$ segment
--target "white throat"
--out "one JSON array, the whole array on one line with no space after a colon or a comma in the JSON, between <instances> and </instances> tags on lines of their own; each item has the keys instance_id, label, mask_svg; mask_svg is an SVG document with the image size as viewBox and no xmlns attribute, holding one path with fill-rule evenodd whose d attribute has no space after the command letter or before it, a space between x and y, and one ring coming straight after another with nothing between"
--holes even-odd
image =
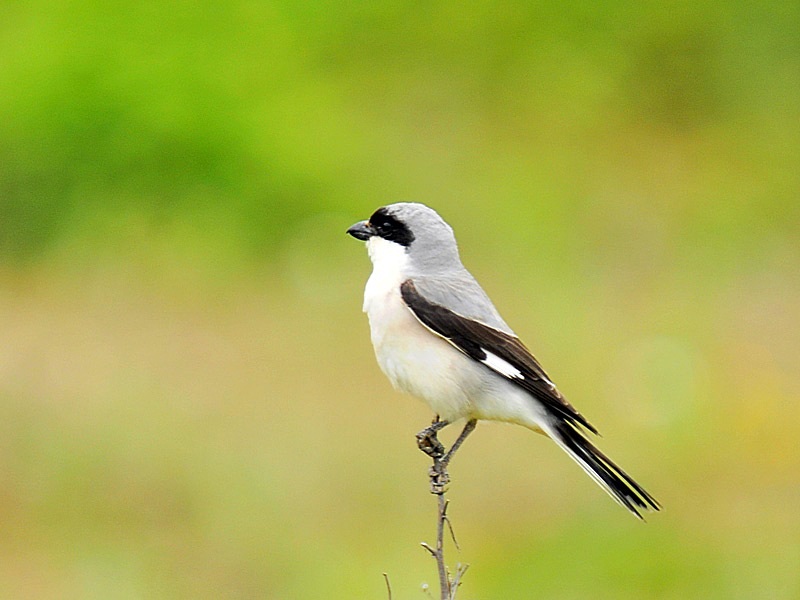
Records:
<instances>
[{"instance_id":1,"label":"white throat","mask_svg":"<svg viewBox=\"0 0 800 600\"><path fill-rule=\"evenodd\" d=\"M373 271L366 285L363 310L368 313L371 303L384 301L388 295L399 295L399 285L408 278L409 257L404 246L373 235L366 243L369 255L373 265Z\"/></svg>"}]
</instances>

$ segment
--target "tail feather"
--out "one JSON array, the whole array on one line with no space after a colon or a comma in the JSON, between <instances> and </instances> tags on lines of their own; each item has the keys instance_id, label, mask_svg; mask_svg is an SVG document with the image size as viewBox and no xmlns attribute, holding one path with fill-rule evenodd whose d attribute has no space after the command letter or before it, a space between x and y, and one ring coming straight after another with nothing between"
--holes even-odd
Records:
<instances>
[{"instance_id":1,"label":"tail feather","mask_svg":"<svg viewBox=\"0 0 800 600\"><path fill-rule=\"evenodd\" d=\"M579 429L569 423L562 421L553 425L548 432L557 444L561 447L616 501L636 516L641 519L643 511L660 510L660 504L645 490L619 467L591 443Z\"/></svg>"}]
</instances>

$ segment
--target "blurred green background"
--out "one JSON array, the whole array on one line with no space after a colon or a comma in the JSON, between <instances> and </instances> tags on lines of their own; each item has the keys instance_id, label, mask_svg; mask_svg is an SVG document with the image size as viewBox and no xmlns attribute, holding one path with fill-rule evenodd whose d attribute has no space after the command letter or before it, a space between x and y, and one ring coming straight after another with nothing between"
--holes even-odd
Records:
<instances>
[{"instance_id":1,"label":"blurred green background","mask_svg":"<svg viewBox=\"0 0 800 600\"><path fill-rule=\"evenodd\" d=\"M385 203L409 199L431 204L456 228L465 262L574 404L606 435L599 444L661 500L665 510L641 525L614 504L553 444L521 428L482 424L452 466L451 515L462 548L447 558L470 564L459 598L800 599L800 405L800 4L791 2L376 2L32 2L0 4L0 598L387 598L381 573L388 572L396 599L425 597L420 585L435 582L434 563L417 544L434 536L434 501L427 491L427 460L415 448L413 434L432 418L421 402L394 394L374 363L360 297L370 268L363 245L344 235L345 228Z\"/></svg>"}]
</instances>

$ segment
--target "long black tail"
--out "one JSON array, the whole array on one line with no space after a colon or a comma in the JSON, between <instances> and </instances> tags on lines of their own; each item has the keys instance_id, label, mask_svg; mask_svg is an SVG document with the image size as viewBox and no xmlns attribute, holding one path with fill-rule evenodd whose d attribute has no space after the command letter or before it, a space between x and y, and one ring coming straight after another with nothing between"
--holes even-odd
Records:
<instances>
[{"instance_id":1,"label":"long black tail","mask_svg":"<svg viewBox=\"0 0 800 600\"><path fill-rule=\"evenodd\" d=\"M658 511L660 507L659 503L646 491L619 467L591 443L578 428L567 422L561 421L553 425L548 432L553 439L614 499L640 519L642 511Z\"/></svg>"}]
</instances>

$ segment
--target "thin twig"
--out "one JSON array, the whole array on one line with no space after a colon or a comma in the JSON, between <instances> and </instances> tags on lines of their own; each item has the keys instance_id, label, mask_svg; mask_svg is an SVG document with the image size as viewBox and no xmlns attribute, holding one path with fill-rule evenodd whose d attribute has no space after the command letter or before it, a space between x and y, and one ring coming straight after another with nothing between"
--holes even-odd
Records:
<instances>
[{"instance_id":1,"label":"thin twig","mask_svg":"<svg viewBox=\"0 0 800 600\"><path fill-rule=\"evenodd\" d=\"M444 524L446 517L446 502L444 496L444 492L438 494L439 515L437 525L437 562L439 574L440 589L443 596L446 590L449 595L450 584L444 557L444 549L443 545L444 537Z\"/></svg>"},{"instance_id":2,"label":"thin twig","mask_svg":"<svg viewBox=\"0 0 800 600\"><path fill-rule=\"evenodd\" d=\"M392 591L391 586L388 575L385 571L383 575L386 584L388 596L388 600L392 600Z\"/></svg>"},{"instance_id":3,"label":"thin twig","mask_svg":"<svg viewBox=\"0 0 800 600\"><path fill-rule=\"evenodd\" d=\"M457 551L460 551L460 546L458 543L450 518L446 515L445 519L451 539Z\"/></svg>"},{"instance_id":4,"label":"thin twig","mask_svg":"<svg viewBox=\"0 0 800 600\"><path fill-rule=\"evenodd\" d=\"M455 600L455 596L458 588L461 584L461 580L463 576L466 572L470 565L463 565L459 563L457 566L456 573L452 580L451 585L451 594L448 600Z\"/></svg>"},{"instance_id":5,"label":"thin twig","mask_svg":"<svg viewBox=\"0 0 800 600\"><path fill-rule=\"evenodd\" d=\"M421 546L425 549L435 558L436 558L436 550L430 546L430 545L425 542L421 542Z\"/></svg>"},{"instance_id":6,"label":"thin twig","mask_svg":"<svg viewBox=\"0 0 800 600\"><path fill-rule=\"evenodd\" d=\"M447 467L453 456L470 433L475 429L476 421L472 420L468 421L462 432L449 451L445 452L444 447L438 439L438 433L447 423L437 417L430 427L417 434L418 448L432 458L433 464L429 472L431 487L431 493L438 497L437 536L435 549L426 543L421 544L436 560L439 579L441 600L455 600L455 596L466 568L458 565L455 575L451 579L444 558L444 529L446 523L455 547L459 549L450 519L447 514L449 503L445 498L446 487L449 482Z\"/></svg>"}]
</instances>

